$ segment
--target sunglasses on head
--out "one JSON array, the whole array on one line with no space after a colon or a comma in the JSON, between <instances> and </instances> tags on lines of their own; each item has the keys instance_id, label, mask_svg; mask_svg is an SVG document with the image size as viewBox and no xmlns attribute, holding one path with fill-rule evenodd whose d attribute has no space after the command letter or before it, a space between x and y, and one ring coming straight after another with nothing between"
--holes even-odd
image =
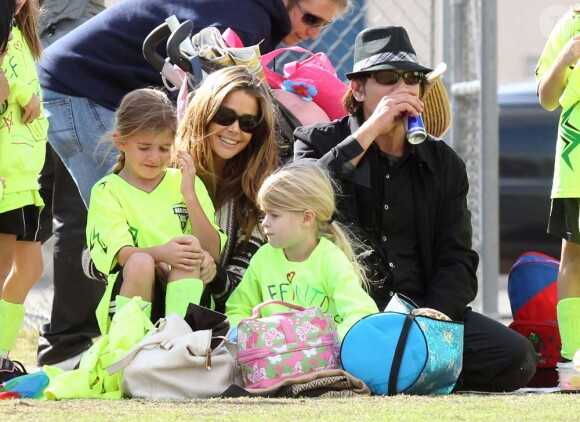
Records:
<instances>
[{"instance_id":1,"label":"sunglasses on head","mask_svg":"<svg viewBox=\"0 0 580 422\"><path fill-rule=\"evenodd\" d=\"M408 71L401 73L395 71L385 70L371 73L371 77L376 80L376 82L382 85L391 85L396 84L401 76L407 85L416 85L420 83L424 80L425 76L424 72L416 71Z\"/></svg>"},{"instance_id":2,"label":"sunglasses on head","mask_svg":"<svg viewBox=\"0 0 580 422\"><path fill-rule=\"evenodd\" d=\"M315 27L324 27L334 22L332 21L327 21L321 18L310 13L306 13L301 7L299 3L299 0L295 0L295 3L302 14L302 22L308 26Z\"/></svg>"},{"instance_id":3,"label":"sunglasses on head","mask_svg":"<svg viewBox=\"0 0 580 422\"><path fill-rule=\"evenodd\" d=\"M237 120L239 122L239 126L242 131L250 133L254 131L259 126L261 122L261 117L249 114L240 116L236 114L234 110L224 106L220 106L220 107L212 121L222 126L229 126Z\"/></svg>"}]
</instances>

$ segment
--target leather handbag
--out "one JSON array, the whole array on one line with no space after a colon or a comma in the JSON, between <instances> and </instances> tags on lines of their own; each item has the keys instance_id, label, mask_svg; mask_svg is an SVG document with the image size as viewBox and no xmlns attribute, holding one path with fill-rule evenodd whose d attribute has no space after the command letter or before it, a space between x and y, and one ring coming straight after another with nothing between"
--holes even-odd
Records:
<instances>
[{"instance_id":1,"label":"leather handbag","mask_svg":"<svg viewBox=\"0 0 580 422\"><path fill-rule=\"evenodd\" d=\"M218 397L233 384L242 385L234 354L229 350L226 337L229 330L229 321L222 321L222 332L218 329L200 329L199 322L209 322L198 318L193 330L192 324L187 322L192 309L202 308L201 313L223 315L213 311L192 304L188 309L188 315L185 319L174 313L158 321L154 328L136 346L120 359L107 368L110 375L124 369L121 388L125 396L141 398L164 399L181 399ZM231 350L235 350L233 344Z\"/></svg>"}]
</instances>

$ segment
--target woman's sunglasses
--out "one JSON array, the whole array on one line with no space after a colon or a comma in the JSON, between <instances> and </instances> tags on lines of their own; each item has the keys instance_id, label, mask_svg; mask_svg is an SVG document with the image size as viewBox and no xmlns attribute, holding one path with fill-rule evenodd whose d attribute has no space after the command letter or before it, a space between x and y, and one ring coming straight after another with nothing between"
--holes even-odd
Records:
<instances>
[{"instance_id":1,"label":"woman's sunglasses","mask_svg":"<svg viewBox=\"0 0 580 422\"><path fill-rule=\"evenodd\" d=\"M240 116L236 114L234 110L224 106L220 106L220 107L212 121L222 126L229 126L237 120L239 122L239 126L242 131L249 133L251 133L258 128L262 120L261 117L253 115L246 115Z\"/></svg>"},{"instance_id":2,"label":"woman's sunglasses","mask_svg":"<svg viewBox=\"0 0 580 422\"><path fill-rule=\"evenodd\" d=\"M391 85L396 84L401 76L407 85L416 85L420 83L424 80L425 76L424 72L414 71L409 71L401 73L394 71L384 70L386 71L379 71L375 72L370 75L378 83L382 85Z\"/></svg>"},{"instance_id":3,"label":"woman's sunglasses","mask_svg":"<svg viewBox=\"0 0 580 422\"><path fill-rule=\"evenodd\" d=\"M332 21L327 21L321 18L310 13L305 13L299 4L299 0L295 0L296 5L302 14L302 22L307 25L313 27L324 27L334 22Z\"/></svg>"}]
</instances>

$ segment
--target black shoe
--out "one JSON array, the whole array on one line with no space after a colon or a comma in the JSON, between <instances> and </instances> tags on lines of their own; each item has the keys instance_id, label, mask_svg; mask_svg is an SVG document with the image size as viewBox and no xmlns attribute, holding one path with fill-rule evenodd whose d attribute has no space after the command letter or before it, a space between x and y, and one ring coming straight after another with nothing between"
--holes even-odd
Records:
<instances>
[{"instance_id":1,"label":"black shoe","mask_svg":"<svg viewBox=\"0 0 580 422\"><path fill-rule=\"evenodd\" d=\"M3 383L14 378L27 374L27 372L22 363L17 361L13 361L7 358L0 358L0 383Z\"/></svg>"}]
</instances>

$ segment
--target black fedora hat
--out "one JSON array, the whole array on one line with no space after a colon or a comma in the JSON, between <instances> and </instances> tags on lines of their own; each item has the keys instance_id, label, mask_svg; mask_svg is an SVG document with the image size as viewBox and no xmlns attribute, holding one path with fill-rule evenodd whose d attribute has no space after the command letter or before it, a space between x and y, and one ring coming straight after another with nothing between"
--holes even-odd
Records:
<instances>
[{"instance_id":1,"label":"black fedora hat","mask_svg":"<svg viewBox=\"0 0 580 422\"><path fill-rule=\"evenodd\" d=\"M380 70L391 70L398 69L412 71L418 71L429 73L432 69L420 65L407 33L403 27L389 26L387 27L378 27L368 28L359 33L355 41L354 60L353 71L344 75L349 79L360 74L369 73Z\"/></svg>"}]
</instances>

